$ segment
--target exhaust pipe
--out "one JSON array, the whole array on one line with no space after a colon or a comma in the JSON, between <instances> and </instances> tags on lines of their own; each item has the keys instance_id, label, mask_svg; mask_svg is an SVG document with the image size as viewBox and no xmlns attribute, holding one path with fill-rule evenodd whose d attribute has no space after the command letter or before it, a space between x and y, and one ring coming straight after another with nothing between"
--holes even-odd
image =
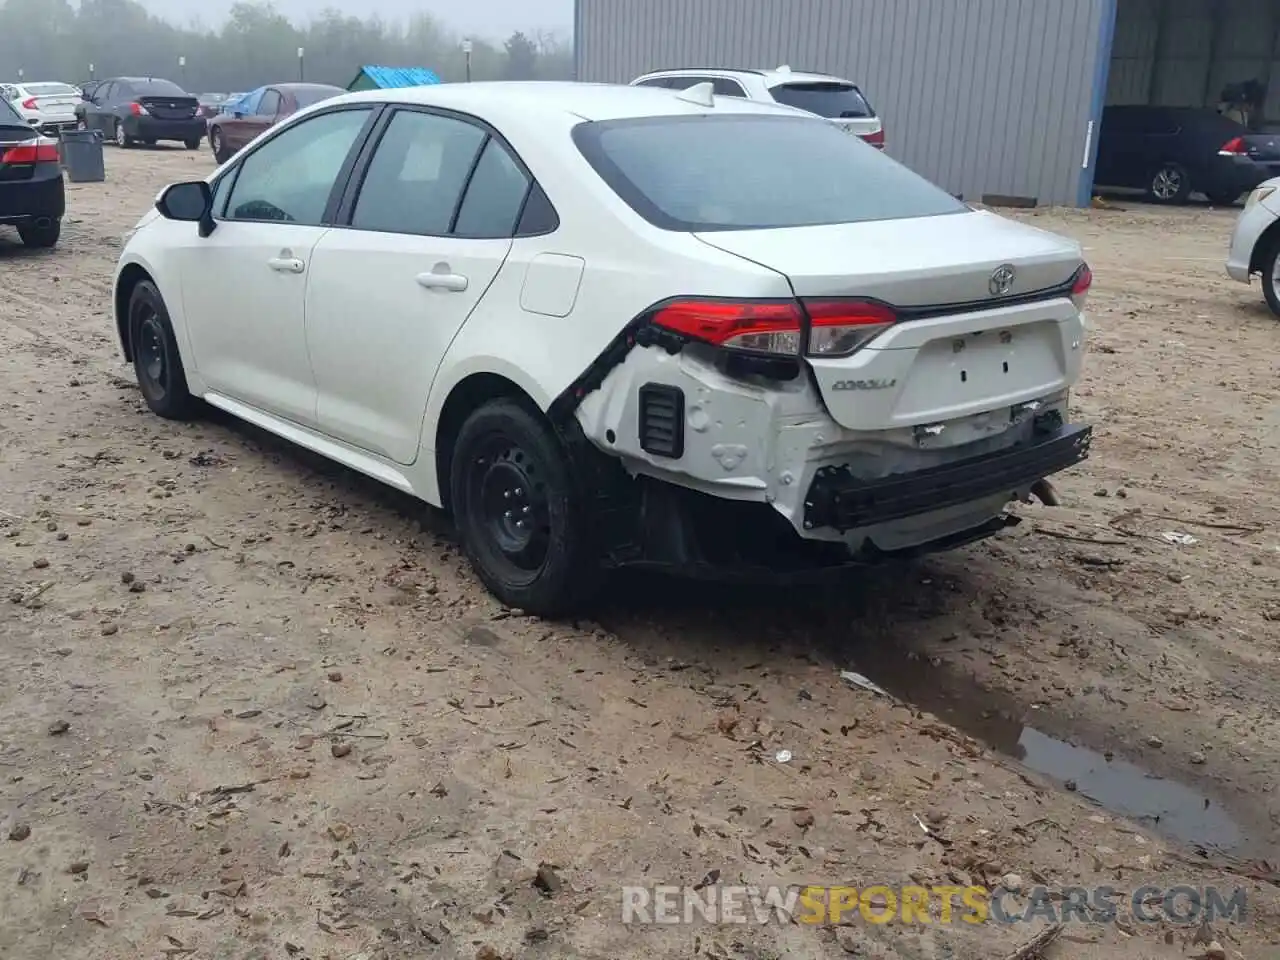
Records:
<instances>
[{"instance_id":1,"label":"exhaust pipe","mask_svg":"<svg viewBox=\"0 0 1280 960\"><path fill-rule=\"evenodd\" d=\"M39 229L46 229L52 226L53 220L49 217L38 217L34 222L34 226Z\"/></svg>"}]
</instances>

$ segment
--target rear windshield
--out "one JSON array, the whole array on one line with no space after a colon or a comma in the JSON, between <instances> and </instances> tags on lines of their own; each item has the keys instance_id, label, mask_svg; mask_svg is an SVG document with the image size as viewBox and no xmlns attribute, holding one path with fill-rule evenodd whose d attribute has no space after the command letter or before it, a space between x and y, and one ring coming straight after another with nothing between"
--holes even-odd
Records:
<instances>
[{"instance_id":1,"label":"rear windshield","mask_svg":"<svg viewBox=\"0 0 1280 960\"><path fill-rule=\"evenodd\" d=\"M24 85L23 89L31 95L36 97L47 96L79 96L79 91L67 84L55 83L37 83Z\"/></svg>"},{"instance_id":2,"label":"rear windshield","mask_svg":"<svg viewBox=\"0 0 1280 960\"><path fill-rule=\"evenodd\" d=\"M322 88L302 90L294 92L295 99L299 108L310 106L346 92L337 88Z\"/></svg>"},{"instance_id":3,"label":"rear windshield","mask_svg":"<svg viewBox=\"0 0 1280 960\"><path fill-rule=\"evenodd\" d=\"M813 113L831 119L873 117L874 112L862 93L852 84L837 82L808 82L804 83L787 83L770 88L771 95L777 102Z\"/></svg>"},{"instance_id":4,"label":"rear windshield","mask_svg":"<svg viewBox=\"0 0 1280 960\"><path fill-rule=\"evenodd\" d=\"M145 80L131 81L129 85L134 94L140 96L178 96L185 97L189 96L183 89L176 84L166 80L151 79Z\"/></svg>"},{"instance_id":5,"label":"rear windshield","mask_svg":"<svg viewBox=\"0 0 1280 960\"><path fill-rule=\"evenodd\" d=\"M583 123L574 128L573 137L583 155L611 188L640 215L659 228L682 232L760 229L912 218L963 212L968 209L946 192L834 124L809 118L742 114L645 118Z\"/></svg>"},{"instance_id":6,"label":"rear windshield","mask_svg":"<svg viewBox=\"0 0 1280 960\"><path fill-rule=\"evenodd\" d=\"M4 97L0 95L0 122L17 122L26 125L27 121L23 119Z\"/></svg>"}]
</instances>

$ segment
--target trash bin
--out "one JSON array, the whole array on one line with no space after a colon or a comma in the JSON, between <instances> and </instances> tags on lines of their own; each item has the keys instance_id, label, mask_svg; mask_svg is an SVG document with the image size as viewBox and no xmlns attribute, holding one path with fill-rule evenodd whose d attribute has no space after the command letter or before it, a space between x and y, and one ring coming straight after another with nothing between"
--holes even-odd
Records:
<instances>
[{"instance_id":1,"label":"trash bin","mask_svg":"<svg viewBox=\"0 0 1280 960\"><path fill-rule=\"evenodd\" d=\"M69 130L62 132L59 147L63 166L69 182L105 182L105 171L102 135L99 131L79 130Z\"/></svg>"}]
</instances>

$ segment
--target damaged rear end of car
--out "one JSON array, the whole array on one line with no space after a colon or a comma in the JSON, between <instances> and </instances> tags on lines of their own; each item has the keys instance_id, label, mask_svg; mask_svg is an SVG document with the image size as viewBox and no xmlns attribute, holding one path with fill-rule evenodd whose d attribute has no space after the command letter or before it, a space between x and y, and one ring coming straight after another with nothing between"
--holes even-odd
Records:
<instances>
[{"instance_id":1,"label":"damaged rear end of car","mask_svg":"<svg viewBox=\"0 0 1280 960\"><path fill-rule=\"evenodd\" d=\"M1086 459L1092 430L1070 420L1069 391L1080 375L1084 341L1083 306L1093 279L1076 243L966 206L877 151L820 123L786 116L709 114L581 124L574 141L595 170L649 226L738 260L761 277L741 298L695 287L671 290L632 319L604 352L552 405L553 419L574 420L591 449L606 563L615 566L654 566L693 574L778 579L955 547L988 536L1017 521L1005 508L1034 495L1053 500L1047 478Z\"/></svg>"}]
</instances>

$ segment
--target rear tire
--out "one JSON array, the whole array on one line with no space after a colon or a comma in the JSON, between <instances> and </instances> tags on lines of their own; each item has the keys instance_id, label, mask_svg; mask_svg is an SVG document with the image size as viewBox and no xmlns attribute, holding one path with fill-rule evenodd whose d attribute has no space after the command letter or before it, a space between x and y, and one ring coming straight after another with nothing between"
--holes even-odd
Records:
<instances>
[{"instance_id":1,"label":"rear tire","mask_svg":"<svg viewBox=\"0 0 1280 960\"><path fill-rule=\"evenodd\" d=\"M189 391L181 358L167 309L159 290L151 280L142 280L135 286L130 298L128 315L131 352L139 387L149 408L163 418L174 420L191 420L199 410L199 402Z\"/></svg>"},{"instance_id":2,"label":"rear tire","mask_svg":"<svg viewBox=\"0 0 1280 960\"><path fill-rule=\"evenodd\" d=\"M567 614L590 598L603 576L592 536L587 497L582 493L563 445L542 416L513 400L501 398L482 405L462 425L453 449L449 480L454 521L471 565L486 587L503 603L547 618Z\"/></svg>"},{"instance_id":3,"label":"rear tire","mask_svg":"<svg viewBox=\"0 0 1280 960\"><path fill-rule=\"evenodd\" d=\"M185 141L185 145L188 150L198 150L203 142L199 139L194 140L189 140Z\"/></svg>"},{"instance_id":4,"label":"rear tire","mask_svg":"<svg viewBox=\"0 0 1280 960\"><path fill-rule=\"evenodd\" d=\"M1187 202L1192 191L1191 179L1187 169L1176 163L1170 162L1162 165L1153 173L1147 189L1148 197L1155 202L1163 204L1183 204Z\"/></svg>"},{"instance_id":5,"label":"rear tire","mask_svg":"<svg viewBox=\"0 0 1280 960\"><path fill-rule=\"evenodd\" d=\"M1262 290L1267 304L1273 315L1280 317L1280 259L1280 236L1272 239L1266 251L1261 258L1260 269Z\"/></svg>"},{"instance_id":6,"label":"rear tire","mask_svg":"<svg viewBox=\"0 0 1280 960\"><path fill-rule=\"evenodd\" d=\"M1233 206L1240 197L1240 192L1231 193L1226 191L1220 191L1207 192L1206 195L1211 204L1215 206L1226 207Z\"/></svg>"},{"instance_id":7,"label":"rear tire","mask_svg":"<svg viewBox=\"0 0 1280 960\"><path fill-rule=\"evenodd\" d=\"M56 246L60 238L61 220L55 220L48 226L25 225L18 227L18 234L26 247L36 249L51 249Z\"/></svg>"},{"instance_id":8,"label":"rear tire","mask_svg":"<svg viewBox=\"0 0 1280 960\"><path fill-rule=\"evenodd\" d=\"M122 121L116 120L114 124L114 141L117 146L123 149L134 147L136 141L131 137L126 134Z\"/></svg>"},{"instance_id":9,"label":"rear tire","mask_svg":"<svg viewBox=\"0 0 1280 960\"><path fill-rule=\"evenodd\" d=\"M210 145L217 163L222 164L230 159L231 153L227 147L225 141L225 137L223 133L219 128L215 127L210 132Z\"/></svg>"}]
</instances>

